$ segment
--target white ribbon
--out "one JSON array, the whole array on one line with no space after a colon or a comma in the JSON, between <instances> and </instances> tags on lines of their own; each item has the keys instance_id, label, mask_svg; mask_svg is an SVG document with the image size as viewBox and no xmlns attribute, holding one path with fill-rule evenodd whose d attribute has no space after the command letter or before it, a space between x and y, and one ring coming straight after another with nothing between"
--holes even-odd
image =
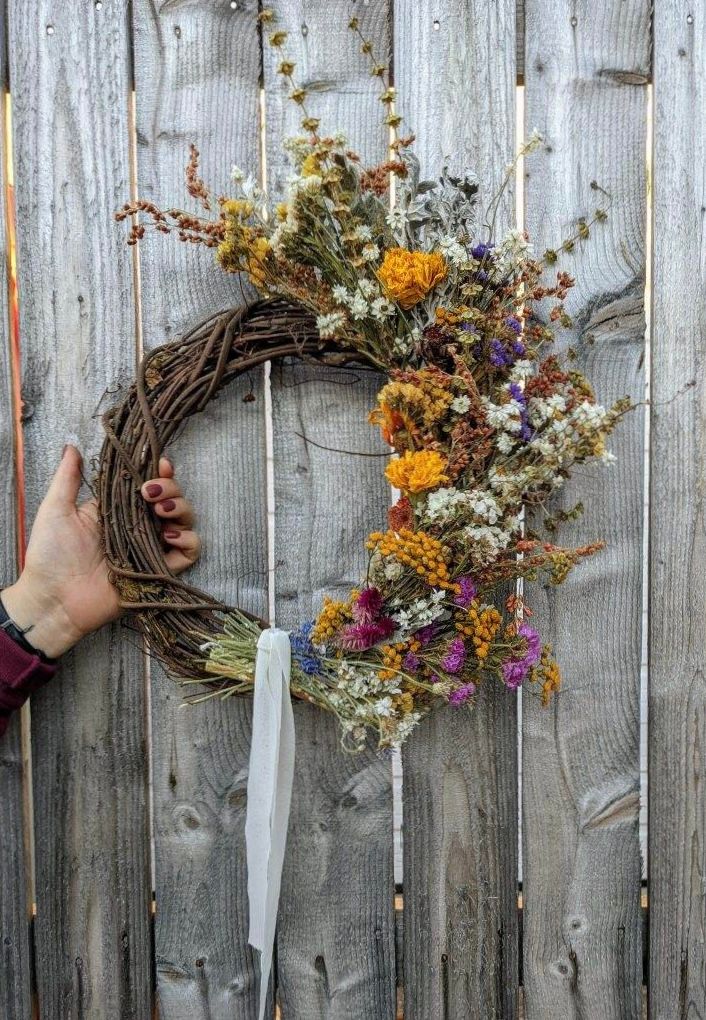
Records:
<instances>
[{"instance_id":1,"label":"white ribbon","mask_svg":"<svg viewBox=\"0 0 706 1020\"><path fill-rule=\"evenodd\" d=\"M288 633L273 627L261 632L258 642L255 675L252 738L249 765L245 830L248 877L249 917L249 943L260 952L260 989L259 1020L263 1020L272 963L274 938L293 782L295 745L294 720L290 694L291 648Z\"/></svg>"}]
</instances>

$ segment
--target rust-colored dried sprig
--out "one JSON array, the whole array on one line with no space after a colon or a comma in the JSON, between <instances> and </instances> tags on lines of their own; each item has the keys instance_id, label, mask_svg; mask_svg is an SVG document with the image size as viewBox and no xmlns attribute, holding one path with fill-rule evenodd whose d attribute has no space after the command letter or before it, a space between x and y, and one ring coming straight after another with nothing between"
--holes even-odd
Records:
<instances>
[{"instance_id":1,"label":"rust-colored dried sprig","mask_svg":"<svg viewBox=\"0 0 706 1020\"><path fill-rule=\"evenodd\" d=\"M390 185L390 175L393 174L401 179L407 176L407 166L400 160L389 160L367 169L361 174L360 187L363 192L372 192L379 196L386 194Z\"/></svg>"},{"instance_id":2,"label":"rust-colored dried sprig","mask_svg":"<svg viewBox=\"0 0 706 1020\"><path fill-rule=\"evenodd\" d=\"M212 248L218 247L225 235L225 221L222 217L217 220L207 219L176 208L162 210L152 202L147 200L136 200L126 203L115 215L115 219L120 222L141 213L149 218L149 223L156 231L167 234L176 232L180 241L199 244ZM144 237L147 224L135 220L129 233L127 243L132 246Z\"/></svg>"},{"instance_id":3,"label":"rust-colored dried sprig","mask_svg":"<svg viewBox=\"0 0 706 1020\"><path fill-rule=\"evenodd\" d=\"M186 186L188 194L193 198L200 202L204 209L208 211L212 209L210 198L210 193L199 173L199 165L200 155L199 151L195 145L191 142L189 160L186 169Z\"/></svg>"}]
</instances>

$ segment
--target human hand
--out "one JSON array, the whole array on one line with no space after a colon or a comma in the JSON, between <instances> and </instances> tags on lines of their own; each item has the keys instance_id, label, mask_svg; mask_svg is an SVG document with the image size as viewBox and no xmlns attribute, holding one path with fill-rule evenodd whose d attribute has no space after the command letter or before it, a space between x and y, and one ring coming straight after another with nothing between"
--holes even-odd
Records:
<instances>
[{"instance_id":1,"label":"human hand","mask_svg":"<svg viewBox=\"0 0 706 1020\"><path fill-rule=\"evenodd\" d=\"M81 483L81 455L75 447L68 444L46 495L38 510L27 549L24 569L15 584L3 590L2 599L8 614L20 629L30 628L26 636L32 645L51 658L59 656L84 636L118 617L121 613L117 591L109 580L107 563L102 551L97 503L94 499L76 505ZM200 539L193 529L194 513L174 478L174 470L168 458L160 458L159 477L146 481L141 490L143 497L163 523L162 536L167 550L164 561L171 570L178 574L197 561L200 552Z\"/></svg>"}]
</instances>

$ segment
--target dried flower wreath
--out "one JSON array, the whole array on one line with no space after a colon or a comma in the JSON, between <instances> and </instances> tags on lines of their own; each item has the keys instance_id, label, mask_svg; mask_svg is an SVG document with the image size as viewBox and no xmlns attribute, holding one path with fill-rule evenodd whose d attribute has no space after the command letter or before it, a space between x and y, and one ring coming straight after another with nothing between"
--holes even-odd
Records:
<instances>
[{"instance_id":1,"label":"dried flower wreath","mask_svg":"<svg viewBox=\"0 0 706 1020\"><path fill-rule=\"evenodd\" d=\"M394 91L354 17L350 23L378 79L391 137L390 159L366 169L341 134L324 135L306 107L307 91L293 80L295 64L283 55L279 68L301 113L304 134L284 142L293 167L287 197L274 205L252 178L233 168L234 196L214 201L199 175L198 152L192 147L186 189L203 206L205 215L162 209L147 201L127 203L116 218L133 218L129 244L143 238L147 227L214 249L219 266L228 273L246 273L267 300L221 315L147 356L127 397L107 414L99 484L107 556L124 605L134 610L157 655L182 683L208 685L188 700L237 695L252 691L257 641L264 622L224 605L167 573L158 534L136 493L179 426L239 374L270 359L292 356L337 365L363 360L388 375L369 417L394 451L385 475L399 494L385 530L371 532L367 541L368 569L359 587L344 601L325 600L319 616L291 633L293 693L337 714L347 747L360 747L373 727L382 745L399 745L431 706L472 702L490 681L513 691L525 683L545 704L560 685L559 668L529 621L529 605L507 583L544 576L559 585L576 563L600 549L601 543L564 549L534 532L538 509L563 485L574 465L594 458L610 463L606 439L631 404L627 397L608 409L598 404L585 377L550 352L554 325L570 325L563 301L575 281L563 270L544 283L545 270L582 240L607 213L600 208L555 250L535 258L526 237L517 230L496 239L493 226L502 191L494 197L480 238L476 182L443 171L437 181L421 181L410 138L400 138ZM270 45L283 48L287 33L271 26ZM527 156L540 140L534 136L518 153ZM577 517L580 505L558 518Z\"/></svg>"}]
</instances>

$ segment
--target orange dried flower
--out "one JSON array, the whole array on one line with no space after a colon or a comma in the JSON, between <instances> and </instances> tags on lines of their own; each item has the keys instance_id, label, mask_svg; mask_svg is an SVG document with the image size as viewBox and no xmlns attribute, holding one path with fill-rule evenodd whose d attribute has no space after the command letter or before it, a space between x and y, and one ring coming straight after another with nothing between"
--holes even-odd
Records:
<instances>
[{"instance_id":1,"label":"orange dried flower","mask_svg":"<svg viewBox=\"0 0 706 1020\"><path fill-rule=\"evenodd\" d=\"M403 309L409 309L419 302L439 283L447 276L448 268L442 254L411 251L401 248L387 250L378 275L390 299L396 301Z\"/></svg>"},{"instance_id":2,"label":"orange dried flower","mask_svg":"<svg viewBox=\"0 0 706 1020\"><path fill-rule=\"evenodd\" d=\"M406 493L419 493L435 489L443 483L449 481L446 473L447 459L437 451L423 450L413 452L407 451L400 457L390 462L385 473L390 484Z\"/></svg>"}]
</instances>

